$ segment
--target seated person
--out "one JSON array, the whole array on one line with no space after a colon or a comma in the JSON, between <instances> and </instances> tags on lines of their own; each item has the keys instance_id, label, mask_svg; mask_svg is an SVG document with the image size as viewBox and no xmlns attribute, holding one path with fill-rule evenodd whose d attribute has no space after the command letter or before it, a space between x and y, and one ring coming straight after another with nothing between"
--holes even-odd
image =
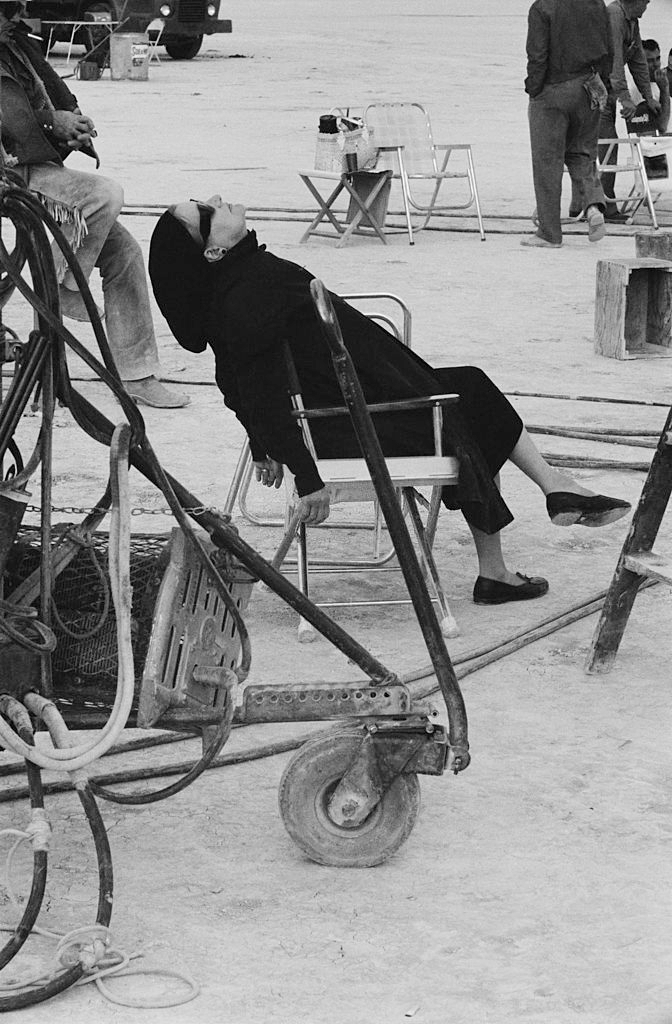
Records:
<instances>
[{"instance_id":1,"label":"seated person","mask_svg":"<svg viewBox=\"0 0 672 1024\"><path fill-rule=\"evenodd\" d=\"M77 100L43 56L22 18L25 12L23 2L0 2L0 57L2 140L6 164L19 174L27 187L70 212L70 221L62 225L74 248L84 276L88 279L95 265L101 273L109 345L125 389L139 403L155 407L176 408L188 405L188 397L169 390L158 380L159 363L143 257L139 244L117 220L123 204L123 191L117 183L102 176L65 168L64 160L76 149L98 160L91 141L96 134L93 121L81 113ZM62 315L80 321L89 321L88 313L75 281L59 249L54 246Z\"/></svg>"},{"instance_id":2,"label":"seated person","mask_svg":"<svg viewBox=\"0 0 672 1024\"><path fill-rule=\"evenodd\" d=\"M213 196L206 203L182 202L169 208L158 221L150 245L149 272L156 300L178 343L192 352L203 352L209 344L215 355L217 384L248 434L257 477L267 486L280 486L284 465L293 473L306 524L321 524L329 514L329 497L291 411L284 348L288 343L297 369L306 407L343 406L343 399L310 294L311 273L268 252L246 225L244 208ZM331 295L345 341L369 403L456 392L461 402L444 410L445 451L452 451L460 461L459 485L444 489L443 502L449 508L461 508L473 535L480 567L473 600L486 604L541 597L549 588L546 580L508 571L502 553L499 531L513 519L498 490L498 472L508 458L545 493L548 515L558 525L602 526L625 515L630 506L624 501L590 493L566 473L549 466L538 452L512 405L481 370L473 367L433 368L379 325L335 295ZM373 416L385 455L421 454L433 450L431 415L416 412ZM314 420L313 433L321 457L356 457L361 454L349 419Z\"/></svg>"},{"instance_id":3,"label":"seated person","mask_svg":"<svg viewBox=\"0 0 672 1024\"><path fill-rule=\"evenodd\" d=\"M658 43L653 39L645 39L642 44L647 63L653 98L659 102L660 108L658 112L652 110L633 82L630 92L636 106L634 112L626 122L628 133L637 134L641 136L663 134L667 132L670 115L670 88L667 73L661 66L661 55ZM654 157L643 157L648 179L667 177L668 173L667 157L662 154Z\"/></svg>"}]
</instances>

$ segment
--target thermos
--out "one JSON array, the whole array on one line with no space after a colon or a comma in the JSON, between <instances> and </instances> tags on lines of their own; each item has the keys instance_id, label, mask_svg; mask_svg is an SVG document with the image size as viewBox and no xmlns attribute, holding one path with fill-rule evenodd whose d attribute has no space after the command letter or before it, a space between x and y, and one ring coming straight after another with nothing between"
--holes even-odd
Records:
<instances>
[{"instance_id":1,"label":"thermos","mask_svg":"<svg viewBox=\"0 0 672 1024\"><path fill-rule=\"evenodd\" d=\"M338 131L337 119L335 115L325 115L319 117L319 132L322 134L336 134Z\"/></svg>"}]
</instances>

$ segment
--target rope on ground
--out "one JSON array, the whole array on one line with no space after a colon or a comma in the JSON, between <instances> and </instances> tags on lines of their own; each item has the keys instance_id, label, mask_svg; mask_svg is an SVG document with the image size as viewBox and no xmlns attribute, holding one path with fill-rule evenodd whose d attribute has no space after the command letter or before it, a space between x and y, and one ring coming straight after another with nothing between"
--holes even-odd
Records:
<instances>
[{"instance_id":1,"label":"rope on ground","mask_svg":"<svg viewBox=\"0 0 672 1024\"><path fill-rule=\"evenodd\" d=\"M128 968L130 961L142 957L142 953L127 954L113 947L111 934L108 927L96 924L79 927L66 933L61 933L35 925L31 934L58 941L49 967L28 977L0 983L0 992L5 994L39 988L48 983L65 969L81 963L85 973L76 985L94 982L103 996L110 1001L122 1005L139 1008L164 1008L181 1005L195 998L200 992L200 986L186 973L159 967ZM6 858L3 882L10 904L19 918L22 912L21 902L13 885L12 872L14 857L20 846L31 841L34 849L44 848L52 834L43 812L35 818L34 814L25 831L9 828L0 831L0 839L8 836L17 837ZM142 975L176 978L186 986L186 993L134 999L113 993L101 980L112 975L118 978ZM0 925L0 932L14 932L14 927Z\"/></svg>"}]
</instances>

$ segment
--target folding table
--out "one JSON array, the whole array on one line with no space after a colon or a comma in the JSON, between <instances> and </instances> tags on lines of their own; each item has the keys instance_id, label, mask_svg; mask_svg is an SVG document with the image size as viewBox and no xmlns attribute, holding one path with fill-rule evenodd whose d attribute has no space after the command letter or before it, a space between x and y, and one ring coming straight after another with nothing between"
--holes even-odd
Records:
<instances>
[{"instance_id":1,"label":"folding table","mask_svg":"<svg viewBox=\"0 0 672 1024\"><path fill-rule=\"evenodd\" d=\"M311 169L307 171L299 171L299 175L317 202L320 210L300 240L304 244L312 234L335 238L334 233L319 230L321 223L325 221L330 223L338 237L337 247L344 246L353 233L376 236L387 245L383 229L386 216L389 196L389 183L392 176L392 170L331 172ZM349 207L344 219L339 219L339 213L333 209L334 203L344 190L350 196ZM314 180L335 184L331 192L326 198L314 183Z\"/></svg>"}]
</instances>

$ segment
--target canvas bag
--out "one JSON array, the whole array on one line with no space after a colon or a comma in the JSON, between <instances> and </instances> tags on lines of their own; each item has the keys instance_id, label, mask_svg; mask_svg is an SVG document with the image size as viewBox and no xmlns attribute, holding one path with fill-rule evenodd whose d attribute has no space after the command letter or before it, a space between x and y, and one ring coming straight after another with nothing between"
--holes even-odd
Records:
<instances>
[{"instance_id":1,"label":"canvas bag","mask_svg":"<svg viewBox=\"0 0 672 1024\"><path fill-rule=\"evenodd\" d=\"M338 130L334 133L326 133L318 132L316 144L315 169L343 174L347 169L346 154L356 154L357 170L369 170L375 165L377 154L372 130L365 126L360 118L337 117L336 122Z\"/></svg>"}]
</instances>

